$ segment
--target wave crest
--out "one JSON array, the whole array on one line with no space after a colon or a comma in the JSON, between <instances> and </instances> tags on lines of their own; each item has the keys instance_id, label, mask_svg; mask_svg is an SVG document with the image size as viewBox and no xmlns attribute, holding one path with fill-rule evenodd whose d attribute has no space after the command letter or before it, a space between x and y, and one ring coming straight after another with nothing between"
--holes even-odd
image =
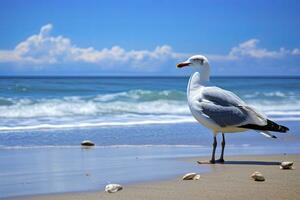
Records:
<instances>
[{"instance_id":1,"label":"wave crest","mask_svg":"<svg viewBox=\"0 0 300 200\"><path fill-rule=\"evenodd\" d=\"M123 101L119 100L109 101L99 101L99 96L89 99L85 99L78 97L67 98L59 99L42 99L38 100L22 99L18 100L14 105L0 106L0 118L22 118L45 117L50 117L73 116L75 115L86 116L109 115L126 114L188 114L189 112L187 105L184 101L172 100L168 100L160 99L162 100L144 101Z\"/></svg>"},{"instance_id":2,"label":"wave crest","mask_svg":"<svg viewBox=\"0 0 300 200\"><path fill-rule=\"evenodd\" d=\"M170 90L162 90L158 91L144 90L129 90L131 91L106 94L100 94L93 96L72 96L57 98L0 98L0 130L48 129L64 128L110 126L123 126L146 124L193 122L194 120L191 115L186 100L186 95L184 91ZM248 103L258 109L262 111L272 119L289 120L296 120L300 119L300 102L293 98L284 98L284 101L264 98L248 98ZM270 95L283 96L279 92ZM240 97L247 99L244 94Z\"/></svg>"}]
</instances>

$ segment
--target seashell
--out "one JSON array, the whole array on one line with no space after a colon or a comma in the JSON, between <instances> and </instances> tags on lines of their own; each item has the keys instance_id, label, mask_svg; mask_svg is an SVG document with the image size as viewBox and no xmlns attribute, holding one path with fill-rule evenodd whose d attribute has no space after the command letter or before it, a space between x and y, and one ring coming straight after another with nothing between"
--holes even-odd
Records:
<instances>
[{"instance_id":1,"label":"seashell","mask_svg":"<svg viewBox=\"0 0 300 200\"><path fill-rule=\"evenodd\" d=\"M118 192L119 191L123 189L123 187L121 185L117 184L108 184L107 186L106 184L105 191L105 192L112 193Z\"/></svg>"},{"instance_id":2,"label":"seashell","mask_svg":"<svg viewBox=\"0 0 300 200\"><path fill-rule=\"evenodd\" d=\"M280 166L280 169L293 169L292 165L293 167L293 162L285 161L286 162L282 162Z\"/></svg>"},{"instance_id":3,"label":"seashell","mask_svg":"<svg viewBox=\"0 0 300 200\"><path fill-rule=\"evenodd\" d=\"M182 178L184 180L199 180L200 179L200 175L196 173L189 173L185 174Z\"/></svg>"},{"instance_id":4,"label":"seashell","mask_svg":"<svg viewBox=\"0 0 300 200\"><path fill-rule=\"evenodd\" d=\"M88 140L85 140L81 142L81 145L84 146L94 146L95 145L92 141Z\"/></svg>"},{"instance_id":5,"label":"seashell","mask_svg":"<svg viewBox=\"0 0 300 200\"><path fill-rule=\"evenodd\" d=\"M192 178L194 179L192 180L199 180L200 178L200 174L198 174Z\"/></svg>"},{"instance_id":6,"label":"seashell","mask_svg":"<svg viewBox=\"0 0 300 200\"><path fill-rule=\"evenodd\" d=\"M260 172L257 171L255 172L250 176L256 181L265 181L265 178L264 177Z\"/></svg>"}]
</instances>

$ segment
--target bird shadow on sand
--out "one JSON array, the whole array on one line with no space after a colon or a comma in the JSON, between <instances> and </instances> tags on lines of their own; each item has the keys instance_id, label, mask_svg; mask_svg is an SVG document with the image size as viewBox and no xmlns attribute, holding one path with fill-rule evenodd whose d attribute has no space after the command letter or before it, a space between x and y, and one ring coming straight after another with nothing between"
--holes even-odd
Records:
<instances>
[{"instance_id":1,"label":"bird shadow on sand","mask_svg":"<svg viewBox=\"0 0 300 200\"><path fill-rule=\"evenodd\" d=\"M226 161L223 163L221 164L228 165L280 165L281 163L282 162L272 161Z\"/></svg>"}]
</instances>

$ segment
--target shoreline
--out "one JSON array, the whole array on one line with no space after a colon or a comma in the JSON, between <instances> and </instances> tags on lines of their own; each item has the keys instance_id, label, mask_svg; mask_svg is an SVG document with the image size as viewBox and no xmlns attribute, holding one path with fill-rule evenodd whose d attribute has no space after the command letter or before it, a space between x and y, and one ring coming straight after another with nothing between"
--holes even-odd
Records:
<instances>
[{"instance_id":1,"label":"shoreline","mask_svg":"<svg viewBox=\"0 0 300 200\"><path fill-rule=\"evenodd\" d=\"M225 163L226 164L202 165L210 168L210 172L201 173L201 178L197 181L182 181L180 177L174 177L167 180L153 181L123 185L124 189L114 194L109 194L104 192L104 188L99 188L99 191L77 192L42 195L13 197L8 199L19 199L32 200L39 199L46 200L55 199L59 200L80 199L123 199L127 200L132 199L147 199L151 200L158 199L188 199L190 200L202 198L209 199L215 199L219 198L224 199L296 199L300 194L298 190L300 187L299 173L297 167L300 162L300 154L294 154L280 155L255 155L233 156L228 156ZM295 170L279 170L279 164L283 161L294 161ZM266 182L255 182L249 176L255 171L260 171L266 178ZM179 158L180 160L191 163L195 163L198 159L194 157L190 158ZM207 159L207 157L201 157L201 159Z\"/></svg>"},{"instance_id":2,"label":"shoreline","mask_svg":"<svg viewBox=\"0 0 300 200\"><path fill-rule=\"evenodd\" d=\"M207 156L211 154L211 133L199 125L186 123L185 125L180 124L171 126L167 125L161 125L141 127L134 127L107 129L80 129L76 130L30 132L18 133L1 133L0 158L2 162L0 178L0 199L21 199L33 197L40 197L58 195L74 195L75 200L78 194L88 195L103 191L106 184L117 183L123 185L125 189L141 185L155 185L166 181L173 186L173 181L177 182L184 173L194 172L202 174L210 170L214 172L209 165L197 165L195 157ZM273 155L283 156L283 153L298 155L300 151L299 142L299 123L289 121L288 125L291 129L291 134L278 134L278 140L267 138L251 131L240 134L229 134L226 138L228 142L226 147L225 158L247 158L249 154L259 158L264 154L266 159ZM85 139L90 139L97 145L90 149L81 148L80 142ZM216 151L219 156L220 147ZM152 199L146 195L146 199Z\"/></svg>"}]
</instances>

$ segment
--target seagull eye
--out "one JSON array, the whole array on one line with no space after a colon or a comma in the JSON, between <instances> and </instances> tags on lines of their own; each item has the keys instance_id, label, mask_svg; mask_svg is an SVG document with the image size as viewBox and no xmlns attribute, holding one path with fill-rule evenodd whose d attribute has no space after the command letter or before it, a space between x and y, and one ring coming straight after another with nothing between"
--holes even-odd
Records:
<instances>
[{"instance_id":1,"label":"seagull eye","mask_svg":"<svg viewBox=\"0 0 300 200\"><path fill-rule=\"evenodd\" d=\"M193 59L194 62L200 62L198 63L202 64L204 63L204 59L198 58Z\"/></svg>"}]
</instances>

